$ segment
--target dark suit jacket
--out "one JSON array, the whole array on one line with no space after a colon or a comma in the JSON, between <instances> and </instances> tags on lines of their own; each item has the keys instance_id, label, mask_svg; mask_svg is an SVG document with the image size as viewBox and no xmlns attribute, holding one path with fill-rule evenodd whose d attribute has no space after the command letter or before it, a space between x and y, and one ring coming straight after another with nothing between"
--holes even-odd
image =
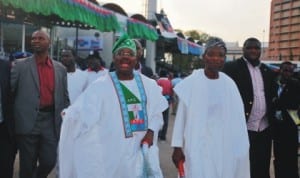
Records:
<instances>
[{"instance_id":1,"label":"dark suit jacket","mask_svg":"<svg viewBox=\"0 0 300 178\"><path fill-rule=\"evenodd\" d=\"M11 71L11 88L14 98L14 108L15 130L17 134L26 134L30 133L35 123L39 110L40 95L39 82L37 67L34 57L33 57L20 61L16 62ZM67 73L65 67L60 63L52 60L54 69L55 82L54 97L55 116L54 120L56 132L57 136L59 136L62 119L61 118L61 111L69 105L69 100L67 86Z\"/></svg>"},{"instance_id":2,"label":"dark suit jacket","mask_svg":"<svg viewBox=\"0 0 300 178\"><path fill-rule=\"evenodd\" d=\"M12 109L12 105L10 91L10 64L8 61L0 60L0 78L1 96L2 108L2 112L4 119L4 123L6 126L10 135L13 136L13 128Z\"/></svg>"},{"instance_id":3,"label":"dark suit jacket","mask_svg":"<svg viewBox=\"0 0 300 178\"><path fill-rule=\"evenodd\" d=\"M283 116L287 116L287 114L286 110L290 110L289 109L293 110L297 110L300 106L300 93L299 95L300 89L300 81L297 79L293 78L289 80L288 80L279 97L278 95L275 100L274 98L274 105L276 110L281 110L283 115ZM276 87L276 91L278 90L279 86L277 83Z\"/></svg>"},{"instance_id":4,"label":"dark suit jacket","mask_svg":"<svg viewBox=\"0 0 300 178\"><path fill-rule=\"evenodd\" d=\"M248 119L251 111L254 98L253 88L250 74L246 61L242 58L237 59L237 60L225 63L223 70L223 72L230 76L235 82L236 83L241 95L244 105L245 114L247 121ZM260 68L262 74L264 85L264 89L266 101L267 112L267 116L270 122L272 122L272 120L274 112L272 105L272 100L275 96L275 88L274 90L275 84L274 80L275 76L275 73L268 68L265 64L261 63Z\"/></svg>"}]
</instances>

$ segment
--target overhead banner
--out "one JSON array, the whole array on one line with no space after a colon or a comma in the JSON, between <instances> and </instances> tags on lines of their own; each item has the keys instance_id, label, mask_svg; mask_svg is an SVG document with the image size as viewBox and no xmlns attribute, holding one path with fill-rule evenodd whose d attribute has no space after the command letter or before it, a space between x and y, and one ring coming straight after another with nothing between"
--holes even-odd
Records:
<instances>
[{"instance_id":1,"label":"overhead banner","mask_svg":"<svg viewBox=\"0 0 300 178\"><path fill-rule=\"evenodd\" d=\"M157 22L158 25L162 36L166 38L176 38L177 36L170 23L166 15L162 14L159 14L155 13L155 15Z\"/></svg>"},{"instance_id":2,"label":"overhead banner","mask_svg":"<svg viewBox=\"0 0 300 178\"><path fill-rule=\"evenodd\" d=\"M117 30L115 35L118 37L122 36L124 33L127 33L127 21L128 17L125 16L118 13L116 13L117 21L119 22L120 28L118 31Z\"/></svg>"},{"instance_id":3,"label":"overhead banner","mask_svg":"<svg viewBox=\"0 0 300 178\"><path fill-rule=\"evenodd\" d=\"M188 54L189 53L188 42L186 39L180 38L178 36L177 41L177 43L178 47L182 54Z\"/></svg>"},{"instance_id":4,"label":"overhead banner","mask_svg":"<svg viewBox=\"0 0 300 178\"><path fill-rule=\"evenodd\" d=\"M79 36L78 39L77 45L77 49L80 51L87 51L98 50L102 50L103 48L103 40L101 36L100 37L90 36ZM68 45L73 47L76 48L76 37L69 37L68 40Z\"/></svg>"},{"instance_id":5,"label":"overhead banner","mask_svg":"<svg viewBox=\"0 0 300 178\"><path fill-rule=\"evenodd\" d=\"M190 54L199 56L203 54L203 47L197 44L187 40L188 39L184 39L179 37L178 36L177 41L178 48L182 54Z\"/></svg>"}]
</instances>

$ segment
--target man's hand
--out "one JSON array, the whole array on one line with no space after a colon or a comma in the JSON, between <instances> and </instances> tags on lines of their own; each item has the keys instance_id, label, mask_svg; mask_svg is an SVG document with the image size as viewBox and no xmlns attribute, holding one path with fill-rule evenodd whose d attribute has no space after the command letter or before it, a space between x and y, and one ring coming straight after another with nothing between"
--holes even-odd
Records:
<instances>
[{"instance_id":1,"label":"man's hand","mask_svg":"<svg viewBox=\"0 0 300 178\"><path fill-rule=\"evenodd\" d=\"M176 168L178 168L179 161L185 161L185 156L182 150L183 149L179 147L175 147L173 151L172 158L174 165L175 163Z\"/></svg>"},{"instance_id":2,"label":"man's hand","mask_svg":"<svg viewBox=\"0 0 300 178\"><path fill-rule=\"evenodd\" d=\"M141 146L144 142L148 143L149 147L153 145L153 138L154 132L150 129L148 129L144 137L141 142Z\"/></svg>"}]
</instances>

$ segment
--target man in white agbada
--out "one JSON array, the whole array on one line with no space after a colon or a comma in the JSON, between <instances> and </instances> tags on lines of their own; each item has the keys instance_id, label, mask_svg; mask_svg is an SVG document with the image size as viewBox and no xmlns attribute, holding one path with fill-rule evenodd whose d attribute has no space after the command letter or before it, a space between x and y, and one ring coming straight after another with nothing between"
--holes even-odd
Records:
<instances>
[{"instance_id":1,"label":"man in white agbada","mask_svg":"<svg viewBox=\"0 0 300 178\"><path fill-rule=\"evenodd\" d=\"M104 68L101 63L101 59L102 60L98 53L96 55L94 51L92 51L89 55L86 60L87 60L88 67L85 71L87 76L87 85L89 85L99 78L100 77L106 75L108 73L108 69Z\"/></svg>"},{"instance_id":2,"label":"man in white agbada","mask_svg":"<svg viewBox=\"0 0 300 178\"><path fill-rule=\"evenodd\" d=\"M226 75L220 71L224 64L226 52L226 47L224 42L218 38L212 38L207 42L204 56L205 68L194 71L191 75L180 82L174 89L179 98L179 104L174 125L171 145L175 148L172 157L175 166L178 167L180 161L184 161L185 174L186 178L250 178L249 155L249 147L246 123L244 118L243 105L239 92L234 82Z\"/></svg>"},{"instance_id":3,"label":"man in white agbada","mask_svg":"<svg viewBox=\"0 0 300 178\"><path fill-rule=\"evenodd\" d=\"M153 178L163 178L160 167L157 143L158 132L163 123L162 116L162 112L168 107L168 103L161 94L161 90L158 86L155 81L137 72L133 72L136 61L136 48L133 40L129 39L127 35L123 35L115 44L113 50L113 54L116 71L108 74L100 78L89 86L73 105L63 111L63 122L59 146L59 173L61 178L142 178L146 177ZM143 152L141 146L145 141L150 147Z\"/></svg>"},{"instance_id":4,"label":"man in white agbada","mask_svg":"<svg viewBox=\"0 0 300 178\"><path fill-rule=\"evenodd\" d=\"M87 86L87 75L85 72L81 70L76 68L75 61L75 55L72 49L63 49L61 52L61 63L65 66L67 70L68 90L69 94L70 104L73 104L74 102L80 94L84 91Z\"/></svg>"}]
</instances>

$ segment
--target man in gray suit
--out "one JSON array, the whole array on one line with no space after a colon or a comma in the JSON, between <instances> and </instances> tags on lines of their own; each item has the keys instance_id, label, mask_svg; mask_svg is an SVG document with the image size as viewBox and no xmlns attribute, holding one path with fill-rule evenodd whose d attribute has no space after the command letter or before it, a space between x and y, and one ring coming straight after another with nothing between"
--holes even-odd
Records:
<instances>
[{"instance_id":1,"label":"man in gray suit","mask_svg":"<svg viewBox=\"0 0 300 178\"><path fill-rule=\"evenodd\" d=\"M32 48L34 52L33 56L24 60L16 62L11 71L11 88L14 99L14 115L16 139L19 150L20 160L20 178L46 178L53 168L55 166L57 154L57 146L59 138L61 122L62 122L60 112L69 105L69 100L67 88L67 73L65 68L60 63L50 59L48 51L50 44L50 39L47 33L40 31L35 31L32 35L31 42Z\"/></svg>"}]
</instances>

